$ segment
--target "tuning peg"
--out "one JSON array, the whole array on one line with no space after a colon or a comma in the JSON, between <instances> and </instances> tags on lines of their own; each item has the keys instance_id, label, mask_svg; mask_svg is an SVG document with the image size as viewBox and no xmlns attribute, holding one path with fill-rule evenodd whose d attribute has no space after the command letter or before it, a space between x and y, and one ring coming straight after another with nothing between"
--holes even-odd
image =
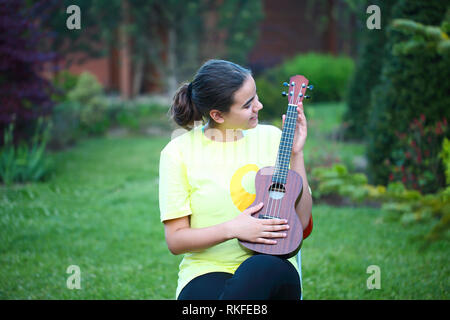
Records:
<instances>
[{"instance_id":1,"label":"tuning peg","mask_svg":"<svg viewBox=\"0 0 450 320\"><path fill-rule=\"evenodd\" d=\"M284 90L282 93L282 97L283 95L284 97L288 95L287 94Z\"/></svg>"},{"instance_id":2,"label":"tuning peg","mask_svg":"<svg viewBox=\"0 0 450 320\"><path fill-rule=\"evenodd\" d=\"M305 95L304 98L306 99L310 99L311 97L307 95Z\"/></svg>"},{"instance_id":3,"label":"tuning peg","mask_svg":"<svg viewBox=\"0 0 450 320\"><path fill-rule=\"evenodd\" d=\"M283 86L288 87L289 85L286 81L285 83L284 81Z\"/></svg>"},{"instance_id":4,"label":"tuning peg","mask_svg":"<svg viewBox=\"0 0 450 320\"><path fill-rule=\"evenodd\" d=\"M314 86L313 85L309 85L306 87L310 90L313 90Z\"/></svg>"},{"instance_id":5,"label":"tuning peg","mask_svg":"<svg viewBox=\"0 0 450 320\"><path fill-rule=\"evenodd\" d=\"M302 88L305 88L306 87L305 83L302 83Z\"/></svg>"}]
</instances>

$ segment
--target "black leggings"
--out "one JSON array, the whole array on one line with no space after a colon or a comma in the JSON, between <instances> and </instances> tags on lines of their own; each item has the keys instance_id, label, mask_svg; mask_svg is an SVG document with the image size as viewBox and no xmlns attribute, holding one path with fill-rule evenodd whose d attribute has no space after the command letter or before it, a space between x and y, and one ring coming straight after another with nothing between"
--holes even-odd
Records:
<instances>
[{"instance_id":1,"label":"black leggings","mask_svg":"<svg viewBox=\"0 0 450 320\"><path fill-rule=\"evenodd\" d=\"M178 297L178 300L277 300L299 300L301 295L301 289L299 276L297 271L293 265L288 261L274 256L266 255L255 255L245 260L237 269L234 275L230 273L222 272L212 272L197 277L192 280L183 288Z\"/></svg>"}]
</instances>

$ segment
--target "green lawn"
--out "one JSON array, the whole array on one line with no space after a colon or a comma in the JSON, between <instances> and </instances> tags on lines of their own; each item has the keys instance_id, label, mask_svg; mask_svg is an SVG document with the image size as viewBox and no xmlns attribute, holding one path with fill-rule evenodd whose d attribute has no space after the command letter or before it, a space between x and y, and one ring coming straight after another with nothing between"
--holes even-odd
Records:
<instances>
[{"instance_id":1,"label":"green lawn","mask_svg":"<svg viewBox=\"0 0 450 320\"><path fill-rule=\"evenodd\" d=\"M1 222L0 255L0 298L37 299L135 299L172 298L179 257L171 257L166 248L158 211L158 187L157 183L159 152L168 139L131 138L127 139L100 139L85 141L73 150L53 155L58 166L54 178L47 183L22 186L1 190L0 205ZM66 288L67 268L71 264L80 266L82 290L70 290Z\"/></svg>"},{"instance_id":2,"label":"green lawn","mask_svg":"<svg viewBox=\"0 0 450 320\"><path fill-rule=\"evenodd\" d=\"M75 148L52 155L57 169L48 182L0 188L0 299L174 299L178 266L182 256L172 256L166 247L162 225L159 220L158 195L158 172L159 152L170 138L141 137L91 139L79 143ZM449 299L449 248L447 242L436 242L424 251L418 251L421 244L413 237L429 230L430 225L420 224L406 227L389 219L387 214L372 208L336 208L317 204L313 209L314 230L303 246L303 283L305 299ZM381 290L368 290L366 286L367 275L366 270L369 265L378 265L381 271ZM79 265L81 272L81 290L67 289L66 280L70 276L65 270L71 265ZM316 134L309 132L307 157L313 155L313 144L320 143L327 130L333 128L333 124L325 124ZM359 144L347 148L336 148L336 153L342 157L364 153ZM320 151L326 153L329 146L325 145ZM335 112L342 114L342 105ZM312 120L310 127L315 128Z\"/></svg>"},{"instance_id":3,"label":"green lawn","mask_svg":"<svg viewBox=\"0 0 450 320\"><path fill-rule=\"evenodd\" d=\"M303 244L303 280L305 299L448 299L450 287L449 245L445 242L435 242L427 250L421 251L422 242L415 240L416 235L426 233L431 225L416 225L405 227L396 222L390 221L389 216L377 209L369 208L335 208L328 206L319 205L313 208L314 222L314 229L310 237ZM365 273L369 265L377 265L380 269L381 289L367 290L367 279L371 274Z\"/></svg>"}]
</instances>

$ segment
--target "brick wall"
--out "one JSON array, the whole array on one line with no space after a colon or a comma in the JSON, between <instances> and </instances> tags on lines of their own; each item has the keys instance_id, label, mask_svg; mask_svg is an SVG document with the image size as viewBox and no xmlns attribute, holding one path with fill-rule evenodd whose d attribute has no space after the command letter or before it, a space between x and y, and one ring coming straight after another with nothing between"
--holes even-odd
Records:
<instances>
[{"instance_id":1,"label":"brick wall","mask_svg":"<svg viewBox=\"0 0 450 320\"><path fill-rule=\"evenodd\" d=\"M313 1L309 0L263 0L265 17L260 26L260 36L258 41L249 56L249 64L256 72L279 63L285 59L303 52L328 52L345 53L353 56L354 39L352 34L354 19L353 15L348 15L348 10L343 10L346 5L342 0ZM324 20L332 6L334 13L334 25L328 25ZM335 49L330 42L330 35L335 42Z\"/></svg>"}]
</instances>

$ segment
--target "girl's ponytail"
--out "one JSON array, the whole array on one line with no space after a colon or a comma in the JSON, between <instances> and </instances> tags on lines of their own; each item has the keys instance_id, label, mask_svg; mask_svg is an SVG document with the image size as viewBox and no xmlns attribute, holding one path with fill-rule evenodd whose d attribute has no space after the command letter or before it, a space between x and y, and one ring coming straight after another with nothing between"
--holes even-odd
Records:
<instances>
[{"instance_id":1,"label":"girl's ponytail","mask_svg":"<svg viewBox=\"0 0 450 320\"><path fill-rule=\"evenodd\" d=\"M196 108L192 100L192 85L188 83L185 83L178 89L174 96L172 105L169 110L170 118L178 125L188 130L192 129L194 125L194 121L201 121L203 118Z\"/></svg>"}]
</instances>

